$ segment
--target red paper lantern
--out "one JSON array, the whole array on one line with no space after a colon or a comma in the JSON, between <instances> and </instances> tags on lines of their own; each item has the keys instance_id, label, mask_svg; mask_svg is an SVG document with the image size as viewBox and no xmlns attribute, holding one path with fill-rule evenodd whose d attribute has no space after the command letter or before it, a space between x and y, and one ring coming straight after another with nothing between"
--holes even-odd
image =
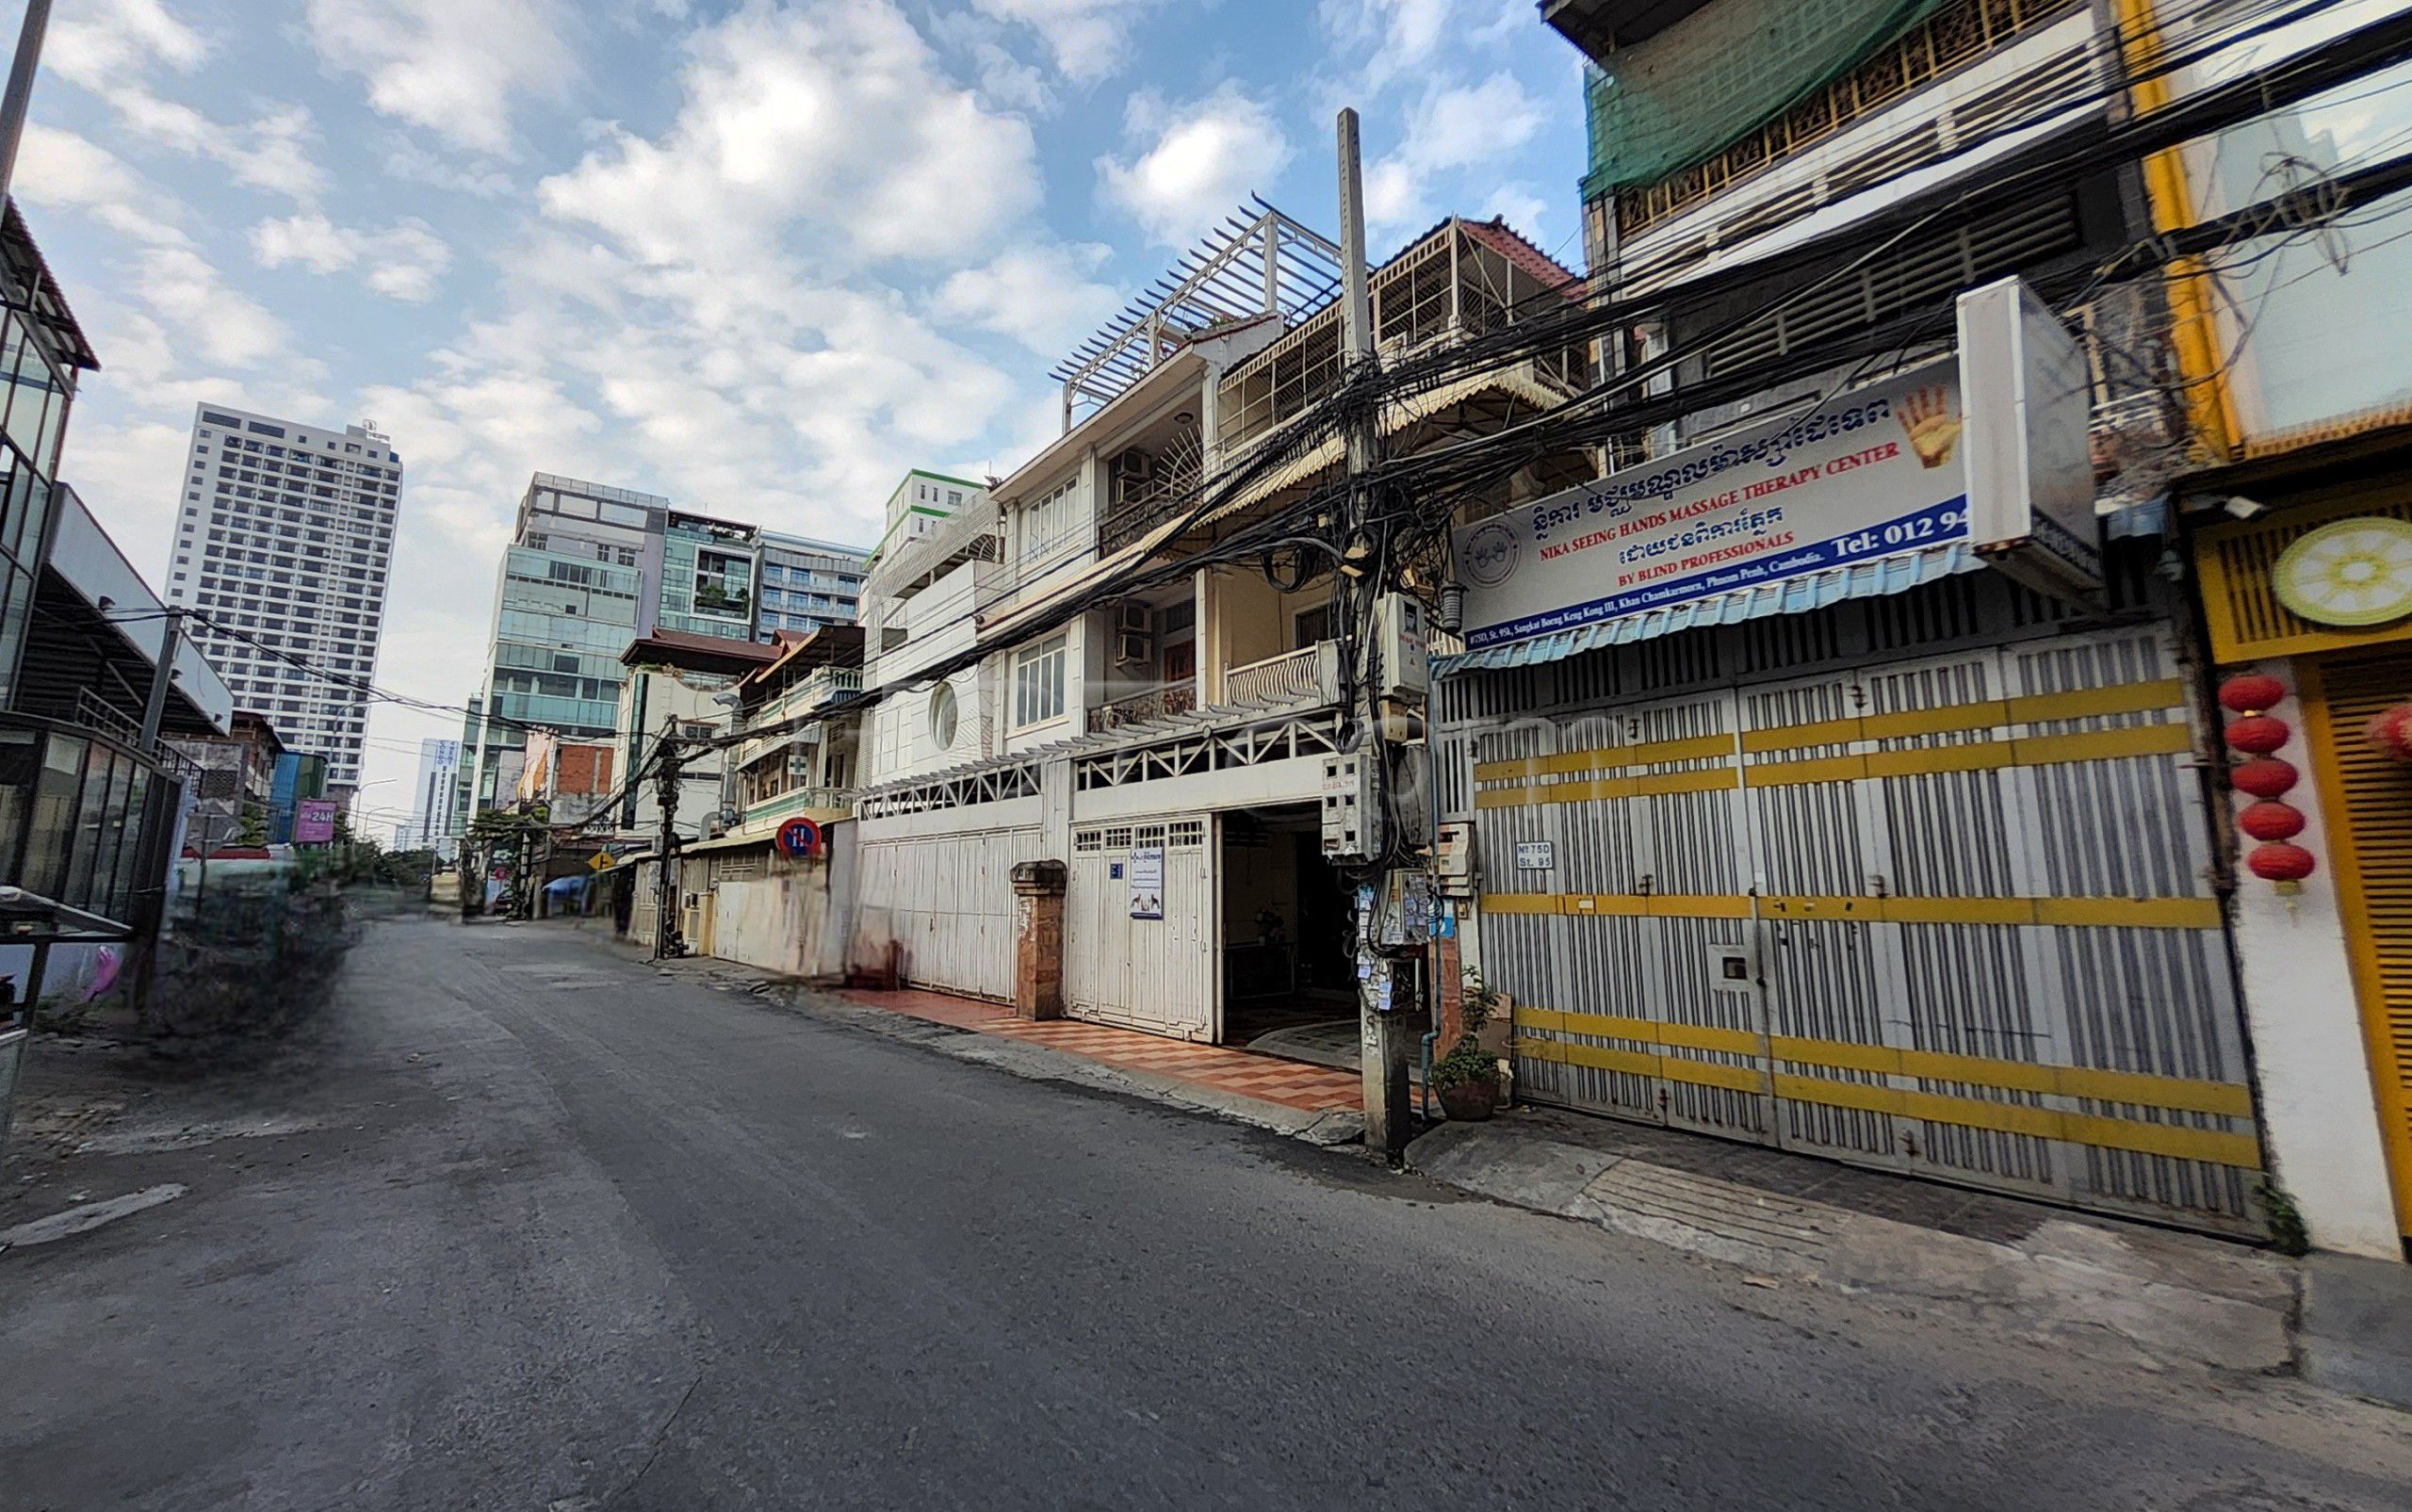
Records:
<instances>
[{"instance_id":1,"label":"red paper lantern","mask_svg":"<svg viewBox=\"0 0 2412 1512\"><path fill-rule=\"evenodd\" d=\"M2299 772L2291 763L2273 756L2257 756L2243 762L2232 770L2230 779L2234 788L2253 797L2262 799L2278 799L2292 789L2299 782Z\"/></svg>"},{"instance_id":2,"label":"red paper lantern","mask_svg":"<svg viewBox=\"0 0 2412 1512\"><path fill-rule=\"evenodd\" d=\"M2249 805L2238 818L2239 828L2246 835L2257 841L2281 841L2290 839L2304 830L2306 821L2302 813L2287 804L2272 801L2263 801Z\"/></svg>"},{"instance_id":3,"label":"red paper lantern","mask_svg":"<svg viewBox=\"0 0 2412 1512\"><path fill-rule=\"evenodd\" d=\"M2316 869L2316 859L2309 851L2292 843L2275 842L2260 845L2249 854L2246 862L2257 877L2278 884L2292 884L2311 875Z\"/></svg>"},{"instance_id":4,"label":"red paper lantern","mask_svg":"<svg viewBox=\"0 0 2412 1512\"><path fill-rule=\"evenodd\" d=\"M2276 678L2264 675L2241 675L2228 679L2220 686L2218 695L2220 703L2230 711L2243 715L2261 714L2276 707L2287 697L2287 690Z\"/></svg>"},{"instance_id":5,"label":"red paper lantern","mask_svg":"<svg viewBox=\"0 0 2412 1512\"><path fill-rule=\"evenodd\" d=\"M2372 718L2365 727L2365 740L2379 754L2398 762L2412 763L2412 705L2400 705L2389 707Z\"/></svg>"},{"instance_id":6,"label":"red paper lantern","mask_svg":"<svg viewBox=\"0 0 2412 1512\"><path fill-rule=\"evenodd\" d=\"M2232 748L2253 755L2268 755L2281 748L2290 737L2290 728L2285 722L2266 715L2249 715L2233 721L2225 727L2225 740Z\"/></svg>"}]
</instances>

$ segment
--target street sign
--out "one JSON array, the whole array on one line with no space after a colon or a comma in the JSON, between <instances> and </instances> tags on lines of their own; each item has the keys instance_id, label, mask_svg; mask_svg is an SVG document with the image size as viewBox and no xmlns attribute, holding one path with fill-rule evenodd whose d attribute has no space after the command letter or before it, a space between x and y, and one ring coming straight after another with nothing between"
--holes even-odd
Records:
<instances>
[{"instance_id":1,"label":"street sign","mask_svg":"<svg viewBox=\"0 0 2412 1512\"><path fill-rule=\"evenodd\" d=\"M601 872L612 869L616 864L615 858L608 852L597 852L588 863L591 870L596 872Z\"/></svg>"},{"instance_id":2,"label":"street sign","mask_svg":"<svg viewBox=\"0 0 2412 1512\"><path fill-rule=\"evenodd\" d=\"M774 837L774 845L783 854L798 859L810 856L820 851L823 837L820 826L808 818L798 817L783 823Z\"/></svg>"}]
</instances>

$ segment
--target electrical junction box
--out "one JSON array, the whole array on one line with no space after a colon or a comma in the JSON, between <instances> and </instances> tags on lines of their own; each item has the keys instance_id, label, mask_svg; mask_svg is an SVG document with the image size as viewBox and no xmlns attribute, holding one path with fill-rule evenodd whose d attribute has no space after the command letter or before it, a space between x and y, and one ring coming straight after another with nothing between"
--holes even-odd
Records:
<instances>
[{"instance_id":1,"label":"electrical junction box","mask_svg":"<svg viewBox=\"0 0 2412 1512\"><path fill-rule=\"evenodd\" d=\"M1406 593L1390 593L1377 600L1375 613L1376 692L1378 697L1423 700L1428 691L1430 634L1428 617L1422 602Z\"/></svg>"},{"instance_id":2,"label":"electrical junction box","mask_svg":"<svg viewBox=\"0 0 2412 1512\"><path fill-rule=\"evenodd\" d=\"M1710 989L1715 992L1749 994L1756 990L1758 974L1755 953L1749 945L1724 942L1711 942L1707 948Z\"/></svg>"},{"instance_id":3,"label":"electrical junction box","mask_svg":"<svg viewBox=\"0 0 2412 1512\"><path fill-rule=\"evenodd\" d=\"M1343 861L1374 859L1383 851L1382 822L1375 782L1375 763L1369 755L1327 756L1323 760L1320 797L1322 853L1327 859Z\"/></svg>"},{"instance_id":4,"label":"electrical junction box","mask_svg":"<svg viewBox=\"0 0 2412 1512\"><path fill-rule=\"evenodd\" d=\"M1429 873L1420 869L1398 869L1385 873L1377 898L1376 942L1381 950L1422 950L1429 941L1434 910Z\"/></svg>"},{"instance_id":5,"label":"electrical junction box","mask_svg":"<svg viewBox=\"0 0 2412 1512\"><path fill-rule=\"evenodd\" d=\"M1433 858L1433 889L1441 896L1450 898L1471 898L1474 894L1474 827L1470 821L1441 825L1435 844Z\"/></svg>"}]
</instances>

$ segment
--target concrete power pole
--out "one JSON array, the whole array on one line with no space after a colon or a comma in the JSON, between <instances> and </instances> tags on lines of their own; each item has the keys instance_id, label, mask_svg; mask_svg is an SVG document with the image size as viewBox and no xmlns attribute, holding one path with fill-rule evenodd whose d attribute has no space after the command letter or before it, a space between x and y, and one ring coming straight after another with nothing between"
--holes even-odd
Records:
<instances>
[{"instance_id":1,"label":"concrete power pole","mask_svg":"<svg viewBox=\"0 0 2412 1512\"><path fill-rule=\"evenodd\" d=\"M660 811L657 866L657 927L653 959L676 958L686 953L677 920L677 895L676 821L682 757L675 737L675 723L665 729L658 746L657 799Z\"/></svg>"},{"instance_id":2,"label":"concrete power pole","mask_svg":"<svg viewBox=\"0 0 2412 1512\"><path fill-rule=\"evenodd\" d=\"M1377 608L1387 586L1374 576L1374 562L1352 561L1379 528L1370 475L1378 458L1378 395L1372 382L1377 360L1371 311L1359 119L1354 109L1342 109L1337 122L1344 325L1344 389L1356 388L1343 421L1349 485L1342 540L1343 565L1337 585L1342 613L1352 633L1354 654L1347 668L1357 703L1358 756L1367 766L1377 814L1390 808L1391 775L1383 766L1377 669ZM1361 1079L1366 1146L1395 1162L1411 1134L1411 1102L1409 1082L1409 1036L1400 1011L1415 1001L1413 971L1381 954L1375 935L1386 870L1377 861L1358 872L1358 944Z\"/></svg>"},{"instance_id":3,"label":"concrete power pole","mask_svg":"<svg viewBox=\"0 0 2412 1512\"><path fill-rule=\"evenodd\" d=\"M21 28L20 39L4 93L0 93L0 199L5 199L12 187L14 168L51 9L50 0L28 0Z\"/></svg>"}]
</instances>

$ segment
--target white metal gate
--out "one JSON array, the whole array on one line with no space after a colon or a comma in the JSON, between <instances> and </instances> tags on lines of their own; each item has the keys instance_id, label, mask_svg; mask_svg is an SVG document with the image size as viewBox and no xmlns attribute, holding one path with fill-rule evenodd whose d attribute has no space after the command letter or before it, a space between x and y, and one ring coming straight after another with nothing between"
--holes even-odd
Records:
<instances>
[{"instance_id":1,"label":"white metal gate","mask_svg":"<svg viewBox=\"0 0 2412 1512\"><path fill-rule=\"evenodd\" d=\"M1488 976L1516 1000L1520 1081L1537 1098L1977 1184L2218 1227L2250 1228L2249 1179L2259 1162L2194 753L2198 745L2172 641L2160 627L2050 637L1597 707L1486 726L1457 748L1480 756L1468 772L1483 885L1481 954ZM1548 841L1549 870L1518 870L1519 842Z\"/></svg>"},{"instance_id":2,"label":"white metal gate","mask_svg":"<svg viewBox=\"0 0 2412 1512\"><path fill-rule=\"evenodd\" d=\"M1071 1016L1189 1039L1214 1040L1219 994L1219 900L1214 822L1210 815L1084 826L1074 831L1066 911L1064 989L1067 1012ZM1163 849L1162 919L1133 919L1133 853L1158 847Z\"/></svg>"},{"instance_id":3,"label":"white metal gate","mask_svg":"<svg viewBox=\"0 0 2412 1512\"><path fill-rule=\"evenodd\" d=\"M1041 855L1039 830L1026 827L911 838L862 839L855 956L862 960L884 960L887 941L902 944L905 978L914 986L1002 1000L1014 996L1015 967L1012 867Z\"/></svg>"}]
</instances>

